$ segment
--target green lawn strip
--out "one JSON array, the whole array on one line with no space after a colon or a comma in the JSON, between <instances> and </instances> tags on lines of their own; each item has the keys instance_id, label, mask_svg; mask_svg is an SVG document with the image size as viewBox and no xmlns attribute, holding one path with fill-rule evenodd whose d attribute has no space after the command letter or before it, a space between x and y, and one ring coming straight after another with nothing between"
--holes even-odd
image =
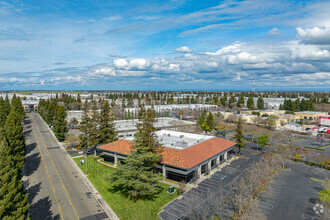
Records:
<instances>
[{"instance_id":1,"label":"green lawn strip","mask_svg":"<svg viewBox=\"0 0 330 220\"><path fill-rule=\"evenodd\" d=\"M111 183L107 179L115 170L115 169L99 163L97 161L101 157L88 157L88 177L91 182L99 192L105 200L118 216L121 219L159 219L158 214L161 210L162 207L177 197L179 195L178 191L172 194L167 193L168 185L161 183L160 185L164 188L158 196L152 200L143 200L133 201L125 197L119 193L111 191ZM80 160L83 158L74 158L75 161L84 173L86 169L85 165L87 164L80 165Z\"/></svg>"},{"instance_id":2,"label":"green lawn strip","mask_svg":"<svg viewBox=\"0 0 330 220\"><path fill-rule=\"evenodd\" d=\"M318 147L314 148L315 147L310 147L306 146L305 148L317 150L322 151L327 151Z\"/></svg>"},{"instance_id":3,"label":"green lawn strip","mask_svg":"<svg viewBox=\"0 0 330 220\"><path fill-rule=\"evenodd\" d=\"M311 180L319 182L325 183L325 180L313 177L311 177Z\"/></svg>"}]
</instances>

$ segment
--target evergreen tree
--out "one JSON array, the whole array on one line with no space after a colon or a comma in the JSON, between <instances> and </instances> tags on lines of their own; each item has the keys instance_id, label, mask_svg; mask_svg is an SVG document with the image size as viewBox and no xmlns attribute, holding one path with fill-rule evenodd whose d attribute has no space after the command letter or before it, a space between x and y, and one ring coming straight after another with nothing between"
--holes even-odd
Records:
<instances>
[{"instance_id":1,"label":"evergreen tree","mask_svg":"<svg viewBox=\"0 0 330 220\"><path fill-rule=\"evenodd\" d=\"M231 108L234 107L236 100L235 96L231 96L231 98L229 100L229 105Z\"/></svg>"},{"instance_id":2,"label":"evergreen tree","mask_svg":"<svg viewBox=\"0 0 330 220\"><path fill-rule=\"evenodd\" d=\"M227 104L228 99L226 95L226 93L221 99L220 97L220 101L221 105L225 107Z\"/></svg>"},{"instance_id":3,"label":"evergreen tree","mask_svg":"<svg viewBox=\"0 0 330 220\"><path fill-rule=\"evenodd\" d=\"M100 133L98 129L99 120L100 118L98 110L98 105L96 101L96 100L93 99L92 102L92 109L89 126L88 131L88 142L90 146L93 146L94 152L94 156L96 156L96 148L100 143Z\"/></svg>"},{"instance_id":4,"label":"evergreen tree","mask_svg":"<svg viewBox=\"0 0 330 220\"><path fill-rule=\"evenodd\" d=\"M237 102L237 106L240 107L242 107L244 104L244 97L242 96L240 96Z\"/></svg>"},{"instance_id":5,"label":"evergreen tree","mask_svg":"<svg viewBox=\"0 0 330 220\"><path fill-rule=\"evenodd\" d=\"M25 192L21 180L20 169L16 168L15 163L14 155L11 153L11 149L6 139L0 130L0 193L0 219L26 219L28 215L29 208L28 201L28 196Z\"/></svg>"},{"instance_id":6,"label":"evergreen tree","mask_svg":"<svg viewBox=\"0 0 330 220\"><path fill-rule=\"evenodd\" d=\"M6 115L9 115L11 108L10 103L10 101L7 94L4 101L4 106L3 107L6 113Z\"/></svg>"},{"instance_id":7,"label":"evergreen tree","mask_svg":"<svg viewBox=\"0 0 330 220\"><path fill-rule=\"evenodd\" d=\"M214 129L214 118L212 113L210 111L206 120L207 127L208 129L206 130L211 131Z\"/></svg>"},{"instance_id":8,"label":"evergreen tree","mask_svg":"<svg viewBox=\"0 0 330 220\"><path fill-rule=\"evenodd\" d=\"M135 199L147 199L152 198L161 191L157 181L161 180L161 176L156 171L156 166L161 160L161 149L155 134L156 129L153 124L155 121L155 117L154 110L150 109L146 110L142 107L139 113L139 122L137 126L138 130L135 137L135 144L131 147L133 149L127 158L124 165L118 165L118 169L110 178L113 183L114 188L130 198Z\"/></svg>"},{"instance_id":9,"label":"evergreen tree","mask_svg":"<svg viewBox=\"0 0 330 220\"><path fill-rule=\"evenodd\" d=\"M245 146L245 145L243 137L244 137L243 130L242 120L241 117L239 117L235 131L236 132L234 137L237 144L236 143L236 147L240 148L239 149L239 154L241 153L241 149L246 147Z\"/></svg>"},{"instance_id":10,"label":"evergreen tree","mask_svg":"<svg viewBox=\"0 0 330 220\"><path fill-rule=\"evenodd\" d=\"M257 101L257 108L261 110L264 109L264 101L262 97L259 97Z\"/></svg>"},{"instance_id":11,"label":"evergreen tree","mask_svg":"<svg viewBox=\"0 0 330 220\"><path fill-rule=\"evenodd\" d=\"M56 113L54 125L54 131L57 138L61 141L63 141L65 138L67 131L68 131L66 118L67 116L64 106L59 106Z\"/></svg>"},{"instance_id":12,"label":"evergreen tree","mask_svg":"<svg viewBox=\"0 0 330 220\"><path fill-rule=\"evenodd\" d=\"M85 149L86 157L87 155L88 140L90 125L90 118L88 114L89 110L89 107L87 99L86 100L83 106L83 113L80 125L80 130L82 133L80 136L80 143L81 147Z\"/></svg>"},{"instance_id":13,"label":"evergreen tree","mask_svg":"<svg viewBox=\"0 0 330 220\"><path fill-rule=\"evenodd\" d=\"M254 109L255 104L254 103L253 97L251 96L250 96L247 101L247 108L250 109Z\"/></svg>"},{"instance_id":14,"label":"evergreen tree","mask_svg":"<svg viewBox=\"0 0 330 220\"><path fill-rule=\"evenodd\" d=\"M112 113L110 110L110 106L108 102L109 101L104 101L101 105L101 109L99 123L99 131L100 133L99 138L100 136L99 144L104 144L112 142L118 140L117 136L117 132L115 129L114 118Z\"/></svg>"},{"instance_id":15,"label":"evergreen tree","mask_svg":"<svg viewBox=\"0 0 330 220\"><path fill-rule=\"evenodd\" d=\"M203 111L203 112L199 117L197 121L197 123L199 126L203 126L201 125L205 122L206 114L206 110Z\"/></svg>"},{"instance_id":16,"label":"evergreen tree","mask_svg":"<svg viewBox=\"0 0 330 220\"><path fill-rule=\"evenodd\" d=\"M7 113L5 109L5 99L4 101L2 97L0 97L0 127L4 127L3 126L5 123L7 115Z\"/></svg>"},{"instance_id":17,"label":"evergreen tree","mask_svg":"<svg viewBox=\"0 0 330 220\"><path fill-rule=\"evenodd\" d=\"M23 107L21 102L20 97L16 97L16 95L14 94L11 101L11 110L15 111L20 117L23 122L25 115L24 107Z\"/></svg>"},{"instance_id":18,"label":"evergreen tree","mask_svg":"<svg viewBox=\"0 0 330 220\"><path fill-rule=\"evenodd\" d=\"M58 105L55 99L51 99L53 100L48 100L48 103L46 103L45 110L46 111L45 114L45 119L48 125L53 126L54 124L56 114L58 106Z\"/></svg>"},{"instance_id":19,"label":"evergreen tree","mask_svg":"<svg viewBox=\"0 0 330 220\"><path fill-rule=\"evenodd\" d=\"M21 123L21 119L18 113L17 113L12 109L7 118L4 127L4 131L6 135L11 152L11 155L13 155L13 159L14 163L19 170L23 167L25 155L25 142L23 130Z\"/></svg>"}]
</instances>

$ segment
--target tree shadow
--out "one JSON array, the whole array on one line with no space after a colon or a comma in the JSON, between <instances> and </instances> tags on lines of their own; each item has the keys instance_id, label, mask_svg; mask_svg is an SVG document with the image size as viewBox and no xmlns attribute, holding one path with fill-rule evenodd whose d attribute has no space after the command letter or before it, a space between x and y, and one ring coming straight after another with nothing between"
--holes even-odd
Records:
<instances>
[{"instance_id":1,"label":"tree shadow","mask_svg":"<svg viewBox=\"0 0 330 220\"><path fill-rule=\"evenodd\" d=\"M25 164L27 172L26 174L27 176L31 176L39 167L40 166L41 158L39 154L40 153L35 153L26 157L26 162Z\"/></svg>"},{"instance_id":2,"label":"tree shadow","mask_svg":"<svg viewBox=\"0 0 330 220\"><path fill-rule=\"evenodd\" d=\"M51 202L48 195L48 197L43 198L32 204L30 204L30 209L31 219L43 220L46 219L55 220L59 220L60 218L59 214L52 216L54 215L52 211L51 210Z\"/></svg>"},{"instance_id":3,"label":"tree shadow","mask_svg":"<svg viewBox=\"0 0 330 220\"><path fill-rule=\"evenodd\" d=\"M33 201L33 200L39 192L41 187L41 182L36 184L35 185L30 187L31 186L28 186L27 193L28 191L29 201Z\"/></svg>"},{"instance_id":4,"label":"tree shadow","mask_svg":"<svg viewBox=\"0 0 330 220\"><path fill-rule=\"evenodd\" d=\"M26 146L26 154L28 154L34 150L37 146L37 144L35 143L31 143L27 145Z\"/></svg>"}]
</instances>

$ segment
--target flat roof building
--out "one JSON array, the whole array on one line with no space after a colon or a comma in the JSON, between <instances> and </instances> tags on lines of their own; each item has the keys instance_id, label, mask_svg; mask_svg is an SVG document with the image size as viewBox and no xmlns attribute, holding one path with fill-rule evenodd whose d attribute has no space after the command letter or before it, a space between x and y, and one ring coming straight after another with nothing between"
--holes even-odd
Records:
<instances>
[{"instance_id":1,"label":"flat roof building","mask_svg":"<svg viewBox=\"0 0 330 220\"><path fill-rule=\"evenodd\" d=\"M300 117L300 120L314 120L314 121L318 120L320 116L325 116L329 114L327 112L323 112L307 111L303 111L299 112L296 112L294 113Z\"/></svg>"},{"instance_id":2,"label":"flat roof building","mask_svg":"<svg viewBox=\"0 0 330 220\"><path fill-rule=\"evenodd\" d=\"M213 136L193 134L189 133L164 130L160 130L155 132L162 147L162 159L157 168L163 175L164 178L170 179L176 181L182 181L189 182L195 180L205 173L209 173L209 171L219 166L222 161L226 161L228 157L228 153L237 143L228 140ZM130 140L120 140L97 147L103 150L104 154L104 159L115 164L122 160L125 160L127 156L132 150L135 142Z\"/></svg>"}]
</instances>

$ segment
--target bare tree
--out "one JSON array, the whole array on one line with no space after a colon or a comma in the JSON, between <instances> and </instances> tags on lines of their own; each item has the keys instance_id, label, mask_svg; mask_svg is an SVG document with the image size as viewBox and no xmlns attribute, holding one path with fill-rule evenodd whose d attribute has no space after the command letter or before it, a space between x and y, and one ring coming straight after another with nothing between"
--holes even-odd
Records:
<instances>
[{"instance_id":1,"label":"bare tree","mask_svg":"<svg viewBox=\"0 0 330 220\"><path fill-rule=\"evenodd\" d=\"M228 115L226 119L227 122L232 123L237 123L238 119L238 115L234 114L230 114L232 115Z\"/></svg>"}]
</instances>

